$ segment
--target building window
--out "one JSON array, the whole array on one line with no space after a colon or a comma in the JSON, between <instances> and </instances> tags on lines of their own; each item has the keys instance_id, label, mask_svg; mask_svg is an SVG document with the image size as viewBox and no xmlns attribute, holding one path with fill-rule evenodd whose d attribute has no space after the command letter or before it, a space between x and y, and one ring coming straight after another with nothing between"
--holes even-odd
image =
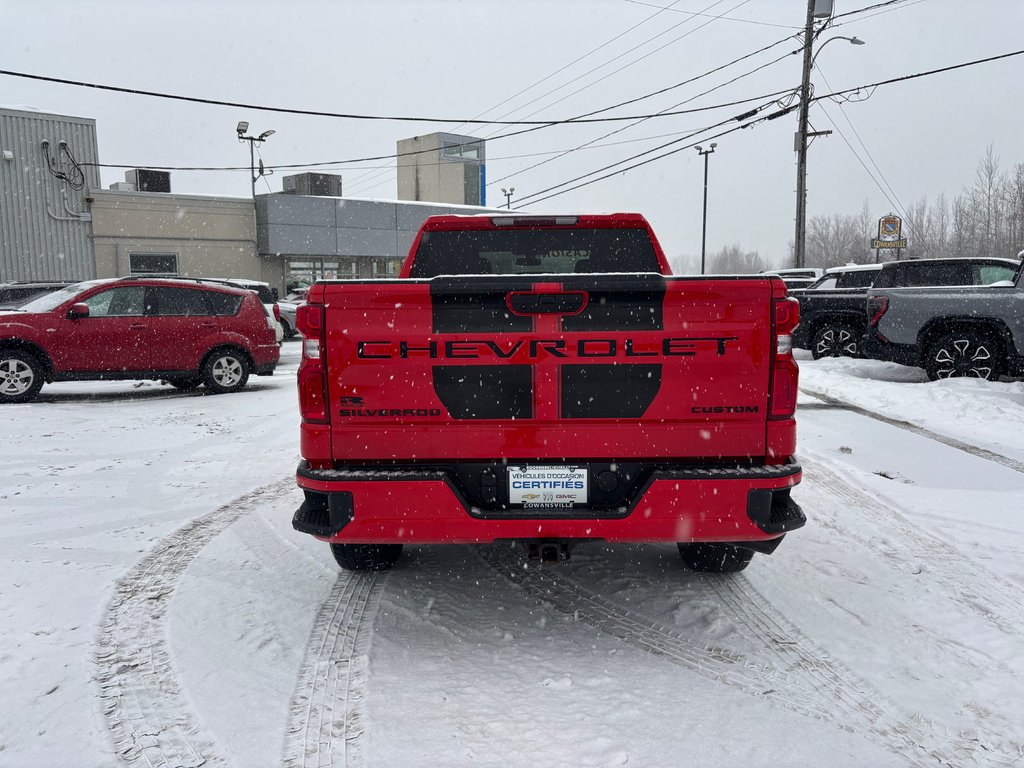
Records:
<instances>
[{"instance_id":1,"label":"building window","mask_svg":"<svg viewBox=\"0 0 1024 768\"><path fill-rule=\"evenodd\" d=\"M401 267L402 260L398 259L375 259L372 263L372 278L397 278Z\"/></svg>"},{"instance_id":2,"label":"building window","mask_svg":"<svg viewBox=\"0 0 1024 768\"><path fill-rule=\"evenodd\" d=\"M450 158L459 158L465 160L479 160L481 152L481 144L477 142L475 143L464 143L466 144L453 143L445 144L443 148L443 156Z\"/></svg>"},{"instance_id":3,"label":"building window","mask_svg":"<svg viewBox=\"0 0 1024 768\"><path fill-rule=\"evenodd\" d=\"M176 254L136 253L131 253L129 257L130 265L130 274L172 274L176 275L178 271Z\"/></svg>"}]
</instances>

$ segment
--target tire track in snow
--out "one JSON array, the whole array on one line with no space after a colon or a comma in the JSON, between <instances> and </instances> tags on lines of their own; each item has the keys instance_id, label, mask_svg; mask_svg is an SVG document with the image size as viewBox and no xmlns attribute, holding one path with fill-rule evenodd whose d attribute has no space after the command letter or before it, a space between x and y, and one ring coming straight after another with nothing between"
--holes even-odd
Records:
<instances>
[{"instance_id":1,"label":"tire track in snow","mask_svg":"<svg viewBox=\"0 0 1024 768\"><path fill-rule=\"evenodd\" d=\"M328 598L321 607L315 622L295 692L290 705L283 764L288 768L358 768L363 765L362 740L364 713L363 707L373 618L377 612L388 574L372 572L343 572L339 576Z\"/></svg>"},{"instance_id":2,"label":"tire track in snow","mask_svg":"<svg viewBox=\"0 0 1024 768\"><path fill-rule=\"evenodd\" d=\"M592 591L560 575L550 575L536 568L526 569L510 549L500 553L494 547L481 553L484 560L520 588L559 611L641 649L734 688L778 702L781 706L852 732L868 731L882 738L886 746L915 766L962 766L973 754L975 744L941 745L927 724L899 717L897 707L814 644L767 604L763 596L755 595L744 577L700 576L746 629L751 639L765 649L775 663L746 658L729 651L702 646L648 618L624 610ZM1006 760L987 764L1010 767L1016 764L1008 754Z\"/></svg>"},{"instance_id":3,"label":"tire track in snow","mask_svg":"<svg viewBox=\"0 0 1024 768\"><path fill-rule=\"evenodd\" d=\"M162 539L115 584L114 595L106 611L95 650L96 675L103 712L119 759L129 764L188 768L228 766L229 762L216 753L216 747L191 712L168 649L166 622L169 606L179 579L201 550L235 521L261 504L286 496L294 488L294 479L290 476L259 488L193 520Z\"/></svg>"},{"instance_id":4,"label":"tire track in snow","mask_svg":"<svg viewBox=\"0 0 1024 768\"><path fill-rule=\"evenodd\" d=\"M937 433L908 422L884 416L820 392L800 387L800 391L823 402L826 406L804 405L798 407L805 408L833 408L850 411L924 437L980 458L994 462L1020 473L1024 473L1024 463L995 452Z\"/></svg>"},{"instance_id":5,"label":"tire track in snow","mask_svg":"<svg viewBox=\"0 0 1024 768\"><path fill-rule=\"evenodd\" d=\"M804 466L804 478L816 488L821 489L832 499L843 503L858 511L857 525L845 525L840 517L830 514L824 509L817 511L821 521L880 555L898 568L914 561L927 560L927 576L954 600L1004 633L1018 635L1024 632L1019 620L1021 606L1024 602L1024 592L977 564L950 545L922 530L891 504L887 505L870 494L856 488L835 471L827 467L827 458L812 451L804 454L814 459L813 464Z\"/></svg>"},{"instance_id":6,"label":"tire track in snow","mask_svg":"<svg viewBox=\"0 0 1024 768\"><path fill-rule=\"evenodd\" d=\"M950 735L946 729L937 734L935 725L917 716L907 718L901 714L898 707L840 665L793 625L741 574L728 579L721 579L709 574L699 574L700 578L730 611L730 615L740 620L755 637L773 639L767 646L783 663L791 665L816 691L826 690L842 695L844 691L853 693L844 697L848 708L852 706L868 717L869 730L885 737L890 744L901 745L899 751L912 757L914 753L931 755L940 765L959 766L978 764L1011 768L1019 765L1023 754L1019 745L999 746L993 743L985 744L976 736Z\"/></svg>"}]
</instances>

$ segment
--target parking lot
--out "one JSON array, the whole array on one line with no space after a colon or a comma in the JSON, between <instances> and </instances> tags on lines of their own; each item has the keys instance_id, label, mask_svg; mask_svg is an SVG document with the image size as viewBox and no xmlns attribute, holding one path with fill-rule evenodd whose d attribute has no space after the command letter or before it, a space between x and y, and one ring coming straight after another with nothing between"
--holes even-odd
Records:
<instances>
[{"instance_id":1,"label":"parking lot","mask_svg":"<svg viewBox=\"0 0 1024 768\"><path fill-rule=\"evenodd\" d=\"M561 567L524 571L514 552L501 547L411 547L389 575L342 573L323 544L290 530L290 517L300 498L291 477L298 459L294 377L300 345L286 341L276 375L254 379L242 392L212 397L151 382L64 383L46 387L35 403L4 407L0 604L4 713L0 726L0 763L15 765L110 765L117 753L128 763L194 765L417 764L426 752L435 764L674 764L678 755L714 752L728 765L770 751L779 764L880 765L1015 765L1024 743L1024 633L1017 619L1024 583L1019 553L1024 542L1024 383L957 380L929 383L918 369L851 359L801 360L800 456L807 475L797 493L810 521L770 557L759 556L742 576L715 578L684 571L672 547L592 544Z\"/></svg>"}]
</instances>

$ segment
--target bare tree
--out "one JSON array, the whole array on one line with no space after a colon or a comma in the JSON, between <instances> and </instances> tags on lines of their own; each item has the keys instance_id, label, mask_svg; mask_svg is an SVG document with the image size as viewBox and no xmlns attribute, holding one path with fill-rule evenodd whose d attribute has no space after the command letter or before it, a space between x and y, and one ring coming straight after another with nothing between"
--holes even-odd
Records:
<instances>
[{"instance_id":1,"label":"bare tree","mask_svg":"<svg viewBox=\"0 0 1024 768\"><path fill-rule=\"evenodd\" d=\"M764 260L757 251L744 252L738 243L723 248L719 251L711 254L709 260L711 274L748 274L760 272L767 268Z\"/></svg>"}]
</instances>

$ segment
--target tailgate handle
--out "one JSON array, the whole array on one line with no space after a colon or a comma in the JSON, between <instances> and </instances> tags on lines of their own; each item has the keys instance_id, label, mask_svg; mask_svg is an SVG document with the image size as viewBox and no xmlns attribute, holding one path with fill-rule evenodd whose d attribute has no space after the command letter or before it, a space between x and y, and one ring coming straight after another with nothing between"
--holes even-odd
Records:
<instances>
[{"instance_id":1,"label":"tailgate handle","mask_svg":"<svg viewBox=\"0 0 1024 768\"><path fill-rule=\"evenodd\" d=\"M586 306L588 302L588 294L583 291L571 291L567 292L510 292L505 299L509 309L513 314L522 316L526 315L549 314L572 315L579 314Z\"/></svg>"}]
</instances>

